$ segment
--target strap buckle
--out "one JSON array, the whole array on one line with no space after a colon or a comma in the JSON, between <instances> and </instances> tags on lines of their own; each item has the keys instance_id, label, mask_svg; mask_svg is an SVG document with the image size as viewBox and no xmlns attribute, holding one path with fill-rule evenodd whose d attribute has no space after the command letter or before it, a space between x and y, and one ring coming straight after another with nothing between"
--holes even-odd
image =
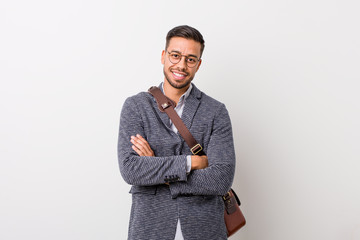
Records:
<instances>
[{"instance_id":1,"label":"strap buckle","mask_svg":"<svg viewBox=\"0 0 360 240\"><path fill-rule=\"evenodd\" d=\"M193 154L195 155L201 151L202 150L204 149L202 147L199 143L197 144L193 147L190 149Z\"/></svg>"},{"instance_id":2,"label":"strap buckle","mask_svg":"<svg viewBox=\"0 0 360 240\"><path fill-rule=\"evenodd\" d=\"M231 197L231 192L230 191L226 193L226 194L222 196L224 201L226 201L230 199Z\"/></svg>"},{"instance_id":3,"label":"strap buckle","mask_svg":"<svg viewBox=\"0 0 360 240\"><path fill-rule=\"evenodd\" d=\"M164 110L169 107L170 107L170 104L166 102L166 103L161 104L161 106Z\"/></svg>"}]
</instances>

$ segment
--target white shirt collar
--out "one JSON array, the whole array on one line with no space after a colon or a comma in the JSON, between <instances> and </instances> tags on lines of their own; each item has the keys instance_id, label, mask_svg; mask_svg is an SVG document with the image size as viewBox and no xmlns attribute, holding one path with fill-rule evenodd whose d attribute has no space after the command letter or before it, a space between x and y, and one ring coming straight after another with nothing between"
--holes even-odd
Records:
<instances>
[{"instance_id":1,"label":"white shirt collar","mask_svg":"<svg viewBox=\"0 0 360 240\"><path fill-rule=\"evenodd\" d=\"M191 91L193 87L193 85L191 82L190 85L186 92L180 97L179 102L181 102L187 99L190 94ZM161 89L164 94L165 95L166 95L163 85L163 81L161 84Z\"/></svg>"}]
</instances>

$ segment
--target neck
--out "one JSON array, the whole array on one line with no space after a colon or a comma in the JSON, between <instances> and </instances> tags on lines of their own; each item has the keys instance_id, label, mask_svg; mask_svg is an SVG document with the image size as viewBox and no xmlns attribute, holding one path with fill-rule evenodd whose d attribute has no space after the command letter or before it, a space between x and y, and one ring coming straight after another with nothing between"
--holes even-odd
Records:
<instances>
[{"instance_id":1,"label":"neck","mask_svg":"<svg viewBox=\"0 0 360 240\"><path fill-rule=\"evenodd\" d=\"M180 97L187 91L190 86L190 84L187 86L183 88L179 89L173 87L168 83L166 79L165 78L163 86L165 94L165 95L177 104L178 104Z\"/></svg>"}]
</instances>

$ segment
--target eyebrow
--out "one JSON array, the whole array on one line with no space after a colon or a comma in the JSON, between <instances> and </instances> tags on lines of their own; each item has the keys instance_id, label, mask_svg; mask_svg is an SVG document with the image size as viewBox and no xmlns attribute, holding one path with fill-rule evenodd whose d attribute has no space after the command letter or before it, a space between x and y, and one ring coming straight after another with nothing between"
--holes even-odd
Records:
<instances>
[{"instance_id":1,"label":"eyebrow","mask_svg":"<svg viewBox=\"0 0 360 240\"><path fill-rule=\"evenodd\" d=\"M194 57L198 59L199 59L199 57L195 55L191 54L187 55L183 55L189 57ZM174 53L172 52L179 53L181 55L183 54L179 51L173 50L171 51L170 52L170 53Z\"/></svg>"}]
</instances>

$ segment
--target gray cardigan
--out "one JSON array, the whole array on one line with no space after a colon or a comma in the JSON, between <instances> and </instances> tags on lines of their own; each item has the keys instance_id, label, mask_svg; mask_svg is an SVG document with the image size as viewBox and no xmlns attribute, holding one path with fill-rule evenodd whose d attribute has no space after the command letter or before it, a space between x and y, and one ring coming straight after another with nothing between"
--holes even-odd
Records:
<instances>
[{"instance_id":1,"label":"gray cardigan","mask_svg":"<svg viewBox=\"0 0 360 240\"><path fill-rule=\"evenodd\" d=\"M230 118L224 104L208 96L194 86L186 101L181 118L194 137L203 147L208 157L209 166L201 170L194 170L186 174L186 156L191 155L191 151L179 134L172 132L167 114L159 111L155 100L148 92L142 92L127 99L124 104L121 112L118 145L118 158L121 175L126 182L131 185L132 203L128 239L133 240L170 240L174 239L177 221L180 218L182 232L185 239L204 239L211 240L226 239L226 229L224 221L224 206L222 197L230 188L233 180L235 168L235 156ZM131 147L130 137L138 133L147 140L155 154L155 157L139 157ZM163 183L170 181L169 187Z\"/></svg>"}]
</instances>

